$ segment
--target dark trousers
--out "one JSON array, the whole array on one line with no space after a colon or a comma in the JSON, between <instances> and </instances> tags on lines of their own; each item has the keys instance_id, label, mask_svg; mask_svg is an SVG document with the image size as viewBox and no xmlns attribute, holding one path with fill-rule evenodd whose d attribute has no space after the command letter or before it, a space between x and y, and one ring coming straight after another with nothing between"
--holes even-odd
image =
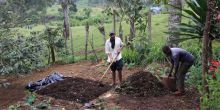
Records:
<instances>
[{"instance_id":1,"label":"dark trousers","mask_svg":"<svg viewBox=\"0 0 220 110\"><path fill-rule=\"evenodd\" d=\"M185 76L188 71L193 64L193 62L182 62L180 65L179 69L175 77L176 77L176 81L177 89L180 91L184 91L184 82Z\"/></svg>"}]
</instances>

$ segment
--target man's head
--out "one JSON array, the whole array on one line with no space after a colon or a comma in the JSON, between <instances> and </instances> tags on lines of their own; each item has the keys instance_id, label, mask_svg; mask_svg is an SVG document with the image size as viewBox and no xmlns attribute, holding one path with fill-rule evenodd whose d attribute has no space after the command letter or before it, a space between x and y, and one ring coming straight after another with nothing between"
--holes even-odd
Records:
<instances>
[{"instance_id":1,"label":"man's head","mask_svg":"<svg viewBox=\"0 0 220 110\"><path fill-rule=\"evenodd\" d=\"M171 56L172 52L171 54L171 50L169 46L163 46L162 49L163 53L167 56Z\"/></svg>"},{"instance_id":2,"label":"man's head","mask_svg":"<svg viewBox=\"0 0 220 110\"><path fill-rule=\"evenodd\" d=\"M109 35L112 39L113 38L115 37L115 33L114 32L110 32Z\"/></svg>"}]
</instances>

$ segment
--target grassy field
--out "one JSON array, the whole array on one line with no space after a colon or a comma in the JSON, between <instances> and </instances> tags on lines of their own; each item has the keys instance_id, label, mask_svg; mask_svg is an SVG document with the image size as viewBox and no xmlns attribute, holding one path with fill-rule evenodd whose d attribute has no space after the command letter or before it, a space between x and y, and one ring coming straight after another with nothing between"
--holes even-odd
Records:
<instances>
[{"instance_id":1,"label":"grassy field","mask_svg":"<svg viewBox=\"0 0 220 110\"><path fill-rule=\"evenodd\" d=\"M159 15L154 15L152 18L152 38L153 42L164 42L165 40L166 34L163 32L167 31L167 22L168 18L167 15L163 14L157 14ZM84 49L85 39L85 26L78 26L74 27L71 27L71 28L73 35L74 50L77 51L83 50ZM99 48L103 47L103 42L101 33L98 31L98 27L94 25L89 27L89 36L90 40L93 34L94 40L95 48ZM37 25L32 28L32 30L23 28L19 28L19 32L23 33L21 34L29 35L29 32L34 31L42 31L46 28L45 27L44 25ZM125 22L123 22L123 25L124 35L129 35L129 24ZM113 24L105 24L105 28L107 35L112 30ZM118 24L116 28L118 31ZM109 36L106 36L106 38L109 38ZM70 39L69 41L69 47L70 45Z\"/></svg>"},{"instance_id":2,"label":"grassy field","mask_svg":"<svg viewBox=\"0 0 220 110\"><path fill-rule=\"evenodd\" d=\"M166 14L158 14L152 16L152 38L153 42L163 43L164 42L166 38L166 35L167 34L163 33L167 31L167 27L168 15ZM84 51L85 46L85 26L73 26L75 27L71 27L73 38L74 51ZM95 48L104 48L103 43L102 35L101 34L98 30L98 26L96 25L91 25L89 29L89 38L90 40L93 35L94 39ZM45 28L45 26L40 24L39 25L35 25L32 29L21 28L17 28L19 33L21 33L24 35L28 36L31 31L43 31ZM60 16L62 16L58 10L60 7L61 9L60 5L55 5L47 9L47 15ZM81 4L81 2L78 2L77 6L78 8L78 12L74 14L77 15L79 15L83 13L82 10L88 7L83 7L87 3L83 3L87 1L85 0L83 0ZM94 7L89 7L92 9L91 16L98 16L102 15L101 11L103 10L102 8ZM106 38L109 38L108 34L112 29L113 31L113 24L111 23L107 23L103 26L105 26L106 34L107 35ZM129 35L129 24L124 21L123 24L123 29L124 33L123 34L127 36ZM49 23L46 25L56 27L59 25L63 26L62 25L63 21L53 21ZM68 45L69 49L71 49L70 46L70 38L68 41ZM118 26L119 26L117 22L116 27L117 33L118 31ZM89 44L89 49L91 49L91 48ZM113 17L109 16L110 19ZM70 17L70 19L73 19L73 18ZM71 24L71 20L70 21Z\"/></svg>"}]
</instances>

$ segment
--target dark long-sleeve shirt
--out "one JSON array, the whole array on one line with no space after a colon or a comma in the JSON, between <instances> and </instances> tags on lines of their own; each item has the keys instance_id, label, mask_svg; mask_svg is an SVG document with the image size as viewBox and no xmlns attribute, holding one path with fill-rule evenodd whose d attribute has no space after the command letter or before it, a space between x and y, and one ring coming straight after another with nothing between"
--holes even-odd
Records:
<instances>
[{"instance_id":1,"label":"dark long-sleeve shirt","mask_svg":"<svg viewBox=\"0 0 220 110\"><path fill-rule=\"evenodd\" d=\"M181 63L186 62L192 63L194 60L194 56L185 50L180 48L171 48L172 55L171 59L173 60L174 66L176 69L179 65L179 62L183 62Z\"/></svg>"}]
</instances>

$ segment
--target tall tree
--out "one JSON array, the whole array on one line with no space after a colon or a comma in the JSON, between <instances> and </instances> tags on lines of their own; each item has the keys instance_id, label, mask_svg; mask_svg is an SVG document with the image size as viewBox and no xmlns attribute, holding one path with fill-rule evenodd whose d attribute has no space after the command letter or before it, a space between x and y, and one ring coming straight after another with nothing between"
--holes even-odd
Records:
<instances>
[{"instance_id":1,"label":"tall tree","mask_svg":"<svg viewBox=\"0 0 220 110\"><path fill-rule=\"evenodd\" d=\"M49 52L48 50L49 54L48 59L48 63L50 63L50 59L52 58L52 62L53 64L56 60L55 53L60 47L61 50L64 46L64 41L61 30L60 28L56 28L46 27L46 28L43 34L42 32L40 35L46 42L46 46L47 45Z\"/></svg>"},{"instance_id":2,"label":"tall tree","mask_svg":"<svg viewBox=\"0 0 220 110\"><path fill-rule=\"evenodd\" d=\"M169 26L168 30L170 34L169 35L167 41L169 45L177 46L178 44L175 42L171 42L174 40L179 38L179 34L177 33L174 34L173 32L175 29L176 31L179 26L181 22L182 5L182 0L169 0L169 5L171 5L169 9L169 15L168 28ZM177 8L174 8L174 6L177 7ZM177 9L178 7L180 9Z\"/></svg>"},{"instance_id":3,"label":"tall tree","mask_svg":"<svg viewBox=\"0 0 220 110\"><path fill-rule=\"evenodd\" d=\"M213 17L212 17L214 14L214 12L216 8L215 4L216 5L217 4L215 0L206 0L207 8L206 14L206 18L205 25L203 33L203 39L202 43L203 41L202 54L202 76L203 82L204 92L209 92L208 89L207 83L206 76L208 72L208 62L210 57L209 54L210 56L209 51L210 51L209 49L210 35L212 22L211 22Z\"/></svg>"},{"instance_id":4,"label":"tall tree","mask_svg":"<svg viewBox=\"0 0 220 110\"><path fill-rule=\"evenodd\" d=\"M130 32L129 41L132 41L135 37L135 32L136 34L135 27L135 23L139 20L140 20L142 16L141 16L140 12L143 8L144 7L143 2L142 0L108 0L109 4L110 2L112 7L117 9L118 11L119 9L119 12L127 16L128 20L130 24Z\"/></svg>"},{"instance_id":5,"label":"tall tree","mask_svg":"<svg viewBox=\"0 0 220 110\"><path fill-rule=\"evenodd\" d=\"M210 19L211 21L210 17L211 19L210 14L210 8L212 8L208 5L211 3L208 3L212 0L207 0L208 8L208 9L206 13L206 21L204 30L203 35L204 35L203 40L202 55L202 76L204 91L206 91L205 85L206 87L207 83L206 80L206 75L208 71L208 58L207 60L208 56L208 44L209 40L210 24Z\"/></svg>"},{"instance_id":6,"label":"tall tree","mask_svg":"<svg viewBox=\"0 0 220 110\"><path fill-rule=\"evenodd\" d=\"M69 38L69 21L68 8L69 1L67 0L60 0L61 5L63 10L64 18L64 36L65 38Z\"/></svg>"},{"instance_id":7,"label":"tall tree","mask_svg":"<svg viewBox=\"0 0 220 110\"><path fill-rule=\"evenodd\" d=\"M64 28L63 35L65 37L65 41L66 55L68 52L67 41L69 37L70 33L70 29L69 18L69 5L74 2L71 0L59 0L60 3L63 11L64 19L64 26L63 24Z\"/></svg>"},{"instance_id":8,"label":"tall tree","mask_svg":"<svg viewBox=\"0 0 220 110\"><path fill-rule=\"evenodd\" d=\"M87 21L85 28L86 32L85 41L85 58L87 61L88 48L88 43L89 29L89 25Z\"/></svg>"},{"instance_id":9,"label":"tall tree","mask_svg":"<svg viewBox=\"0 0 220 110\"><path fill-rule=\"evenodd\" d=\"M106 34L104 24L102 21L99 21L99 24L98 29L102 35L103 39L103 45L105 45L106 39Z\"/></svg>"},{"instance_id":10,"label":"tall tree","mask_svg":"<svg viewBox=\"0 0 220 110\"><path fill-rule=\"evenodd\" d=\"M116 10L113 9L113 32L116 32Z\"/></svg>"},{"instance_id":11,"label":"tall tree","mask_svg":"<svg viewBox=\"0 0 220 110\"><path fill-rule=\"evenodd\" d=\"M187 9L183 9L184 14L183 12L182 16L190 20L190 22L188 23L181 23L177 30L173 30L174 33L181 35L178 39L175 39L171 42L179 42L191 39L202 39L203 37L206 18L207 7L206 0L186 0L186 4L188 7ZM215 2L215 6L213 13L211 17L211 21L210 31L209 35L210 39L208 43L209 56L212 57L212 41L216 39L217 39L216 33L219 33L217 22L219 21L216 18L217 14L220 10L220 6L219 8L220 3L218 0L214 0Z\"/></svg>"},{"instance_id":12,"label":"tall tree","mask_svg":"<svg viewBox=\"0 0 220 110\"><path fill-rule=\"evenodd\" d=\"M48 7L55 3L55 0L1 0L0 5L0 28L2 29L6 29L13 28L19 26L24 26L29 24L38 23L41 18L41 16L45 14L46 12L47 7Z\"/></svg>"},{"instance_id":13,"label":"tall tree","mask_svg":"<svg viewBox=\"0 0 220 110\"><path fill-rule=\"evenodd\" d=\"M147 21L146 21L148 26L147 27L148 31L147 29L148 35L148 41L151 45L152 39L151 40L152 35L151 32L152 28L151 21L152 23L151 17L152 19L152 14L150 9L147 14Z\"/></svg>"}]
</instances>

